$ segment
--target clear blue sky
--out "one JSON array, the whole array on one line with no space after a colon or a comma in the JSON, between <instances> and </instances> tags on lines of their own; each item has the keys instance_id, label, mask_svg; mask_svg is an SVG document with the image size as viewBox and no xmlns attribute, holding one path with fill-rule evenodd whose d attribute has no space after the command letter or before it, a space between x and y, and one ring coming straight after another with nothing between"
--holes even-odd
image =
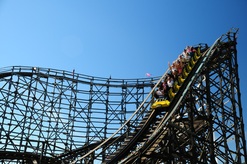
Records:
<instances>
[{"instance_id":1,"label":"clear blue sky","mask_svg":"<svg viewBox=\"0 0 247 164\"><path fill-rule=\"evenodd\" d=\"M175 1L161 0L150 1L144 0L70 0L21 0L17 1L11 0L0 0L0 67L12 66L16 65L25 66L36 66L40 67L60 69L69 71L74 69L78 73L89 75L102 77L123 78L144 78L147 72L152 74L152 76L160 76L166 71L168 61L173 61L183 49L187 45L194 45L198 43L206 43L210 46L220 36L233 27L239 28L238 49L239 72L245 123L245 129L247 129L247 78L246 74L247 28L246 22L247 18L247 0L238 0L234 1L230 0L219 1L211 0L204 1L192 0L173 0Z\"/></svg>"}]
</instances>

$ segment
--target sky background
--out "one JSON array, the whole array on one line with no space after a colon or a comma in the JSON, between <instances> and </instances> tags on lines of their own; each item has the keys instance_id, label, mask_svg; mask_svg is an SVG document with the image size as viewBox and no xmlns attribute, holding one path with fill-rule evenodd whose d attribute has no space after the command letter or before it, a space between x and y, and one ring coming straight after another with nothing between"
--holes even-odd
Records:
<instances>
[{"instance_id":1,"label":"sky background","mask_svg":"<svg viewBox=\"0 0 247 164\"><path fill-rule=\"evenodd\" d=\"M17 1L11 0L0 0L0 67L13 66L32 66L59 69L69 71L75 70L76 73L100 77L109 77L122 79L139 78L146 78L146 73L150 73L153 76L162 76L168 67L167 63L176 59L177 57L187 45L195 45L199 43L206 43L210 46L219 37L229 31L231 27L239 28L238 43L237 47L242 105L244 114L245 126L247 130L247 78L246 74L247 26L246 22L247 18L247 0L238 0L234 1L230 0L218 1L209 0L205 1L191 0L176 0L172 1L164 0L92 0L21 0Z\"/></svg>"}]
</instances>

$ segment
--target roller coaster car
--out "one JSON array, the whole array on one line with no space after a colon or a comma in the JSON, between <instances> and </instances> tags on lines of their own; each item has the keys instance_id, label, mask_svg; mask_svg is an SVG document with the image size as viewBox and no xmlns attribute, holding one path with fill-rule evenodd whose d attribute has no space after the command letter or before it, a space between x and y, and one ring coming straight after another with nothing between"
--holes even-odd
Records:
<instances>
[{"instance_id":1,"label":"roller coaster car","mask_svg":"<svg viewBox=\"0 0 247 164\"><path fill-rule=\"evenodd\" d=\"M161 108L168 107L170 105L170 101L167 100L163 98L159 98L151 105L151 109Z\"/></svg>"}]
</instances>

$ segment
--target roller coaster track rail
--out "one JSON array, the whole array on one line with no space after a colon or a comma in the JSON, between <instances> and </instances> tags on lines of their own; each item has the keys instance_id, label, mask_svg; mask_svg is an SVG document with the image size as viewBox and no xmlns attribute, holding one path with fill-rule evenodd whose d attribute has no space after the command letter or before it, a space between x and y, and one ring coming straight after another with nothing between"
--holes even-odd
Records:
<instances>
[{"instance_id":1,"label":"roller coaster track rail","mask_svg":"<svg viewBox=\"0 0 247 164\"><path fill-rule=\"evenodd\" d=\"M3 164L14 163L60 164L95 163L111 164L116 163L145 163L149 164L158 163L170 164L205 163L219 164L224 163L246 163L247 159L245 134L244 130L238 72L236 41L238 29L234 27L220 37L209 47L202 43L195 45L197 51L195 55L183 70L183 74L176 82L176 88L171 89L168 95L170 103L167 107L150 108L155 101L154 93L169 73L168 68L162 76L157 77L138 79L120 79L95 77L75 73L75 71L67 71L48 68L21 66L5 67L0 69L0 160Z\"/></svg>"},{"instance_id":2,"label":"roller coaster track rail","mask_svg":"<svg viewBox=\"0 0 247 164\"><path fill-rule=\"evenodd\" d=\"M117 163L115 162L124 163L139 163L141 162L139 157L152 148L153 145L157 145L163 140L164 134L168 132L168 127L172 123L174 123L174 117L177 111L186 97L190 91L192 86L199 77L203 74L202 72L208 67L208 63L214 58L215 52L219 50L219 48L222 44L235 41L238 29L233 29L219 37L213 44L213 45L204 52L199 60L193 68L188 77L186 78L184 83L177 93L175 97L172 101L170 106L166 110L165 108L166 113L162 113L163 116L161 120L157 120L156 115L161 113L154 110L147 113L146 117L145 117L138 127L134 126L138 131L137 133L132 129L128 130L135 136L125 137L127 141L123 142L121 147L114 153L108 157L111 159L106 159L104 163ZM96 147L72 162L73 164L86 158L87 158L97 150L102 149L102 152L98 154L103 154L106 149L110 147L113 143L109 145L109 140L117 136L120 131L131 123L139 121L139 116L136 116L140 110L149 110L150 104L146 102L149 101L154 91L166 76L168 72L167 70L155 85L141 105L140 105L129 119L110 137ZM145 133L148 128L150 128L150 124L154 124L155 122L158 124L153 130L151 136L146 136L142 133ZM133 151L133 147L136 147L137 144L139 144L138 151ZM243 154L246 154L246 149L247 148L243 147ZM143 143L143 135L148 138ZM240 158L244 158L242 160L246 161L246 156ZM246 145L245 139L243 139L243 144ZM211 161L211 162L215 162L215 158ZM138 120L132 120L136 118ZM241 162L241 159L237 159Z\"/></svg>"}]
</instances>

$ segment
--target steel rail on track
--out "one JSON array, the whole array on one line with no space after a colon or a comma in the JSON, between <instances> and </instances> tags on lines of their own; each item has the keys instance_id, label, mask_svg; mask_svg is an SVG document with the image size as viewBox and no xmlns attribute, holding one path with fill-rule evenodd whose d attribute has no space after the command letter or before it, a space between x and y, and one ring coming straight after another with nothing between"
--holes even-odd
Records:
<instances>
[{"instance_id":1,"label":"steel rail on track","mask_svg":"<svg viewBox=\"0 0 247 164\"><path fill-rule=\"evenodd\" d=\"M117 158L125 153L132 147L130 146L133 146L145 131L149 126L153 120L155 116L156 111L154 110L152 110L150 114L147 119L147 121L146 119L143 125L142 124L140 131L139 129L136 135L135 133L135 135L127 144L124 148L125 149L120 150L114 157L109 160L111 161L106 161L106 163L110 163L114 162L112 163L116 162Z\"/></svg>"}]
</instances>

